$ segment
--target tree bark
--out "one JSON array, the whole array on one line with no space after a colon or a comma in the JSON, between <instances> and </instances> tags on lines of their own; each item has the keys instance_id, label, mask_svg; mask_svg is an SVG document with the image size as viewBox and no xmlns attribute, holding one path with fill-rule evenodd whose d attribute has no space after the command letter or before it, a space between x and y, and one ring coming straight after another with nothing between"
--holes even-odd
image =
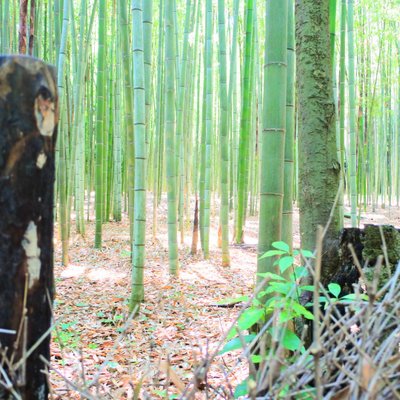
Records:
<instances>
[{"instance_id":1,"label":"tree bark","mask_svg":"<svg viewBox=\"0 0 400 400\"><path fill-rule=\"evenodd\" d=\"M33 56L33 52L35 33L35 0L30 0L30 21L29 40L29 55Z\"/></svg>"},{"instance_id":2,"label":"tree bark","mask_svg":"<svg viewBox=\"0 0 400 400\"><path fill-rule=\"evenodd\" d=\"M26 54L27 40L27 18L28 0L20 0L20 5L19 26L19 53L22 54Z\"/></svg>"},{"instance_id":3,"label":"tree bark","mask_svg":"<svg viewBox=\"0 0 400 400\"><path fill-rule=\"evenodd\" d=\"M15 398L11 393L13 389L23 399L45 400L48 394L47 378L42 371L47 368L41 358L50 359L50 344L51 304L53 297L53 212L54 154L57 120L57 102L55 69L38 60L22 56L2 56L0 60L0 305L0 351L2 355L2 366L14 388L7 392L0 384L0 399ZM3 373L0 380L4 381Z\"/></svg>"},{"instance_id":4,"label":"tree bark","mask_svg":"<svg viewBox=\"0 0 400 400\"><path fill-rule=\"evenodd\" d=\"M333 98L329 24L329 0L296 0L297 75L299 124L299 192L300 228L302 248L312 250L315 246L316 233L318 225L325 226L330 219L331 213L339 187L340 166L337 160L335 130L335 111ZM337 205L332 213L330 225L325 238L322 277L323 282L327 282L335 271L338 265L337 239L339 231L339 211Z\"/></svg>"}]
</instances>

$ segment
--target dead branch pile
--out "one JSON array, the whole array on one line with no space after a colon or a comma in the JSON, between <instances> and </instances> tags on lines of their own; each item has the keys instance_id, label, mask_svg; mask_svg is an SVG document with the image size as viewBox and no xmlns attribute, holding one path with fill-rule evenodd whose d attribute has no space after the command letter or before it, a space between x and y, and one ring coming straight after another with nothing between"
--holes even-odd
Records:
<instances>
[{"instance_id":1,"label":"dead branch pile","mask_svg":"<svg viewBox=\"0 0 400 400\"><path fill-rule=\"evenodd\" d=\"M286 392L286 398L295 398L301 394L321 394L317 398L341 400L354 399L400 399L400 265L395 274L381 290L377 291L373 283L368 289L369 301L356 301L342 310L332 303L321 318L319 329L321 333L318 343L314 343L307 352L297 359L295 363L282 369L280 375L274 379L266 395L261 398L277 398ZM270 378L270 371L266 371L265 378L260 385L265 387Z\"/></svg>"}]
</instances>

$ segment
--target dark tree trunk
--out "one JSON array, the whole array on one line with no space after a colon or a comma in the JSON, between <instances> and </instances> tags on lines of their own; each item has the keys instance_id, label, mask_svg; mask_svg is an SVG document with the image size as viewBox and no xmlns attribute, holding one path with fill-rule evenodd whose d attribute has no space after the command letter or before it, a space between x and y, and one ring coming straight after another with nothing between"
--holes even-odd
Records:
<instances>
[{"instance_id":1,"label":"dark tree trunk","mask_svg":"<svg viewBox=\"0 0 400 400\"><path fill-rule=\"evenodd\" d=\"M27 18L28 0L20 0L20 6L19 27L19 53L22 54L26 54L27 40Z\"/></svg>"},{"instance_id":2,"label":"dark tree trunk","mask_svg":"<svg viewBox=\"0 0 400 400\"><path fill-rule=\"evenodd\" d=\"M51 304L53 297L53 204L54 168L54 149L56 137L57 115L57 102L55 70L38 60L21 56L0 57L0 306L0 350L2 354L2 367L13 385L13 389L23 399L47 400L48 389L46 375L41 371L47 368L40 357L49 360L50 333L48 333L51 322ZM0 385L0 399L14 398ZM3 373L0 380L4 382Z\"/></svg>"},{"instance_id":3,"label":"dark tree trunk","mask_svg":"<svg viewBox=\"0 0 400 400\"><path fill-rule=\"evenodd\" d=\"M29 55L33 55L34 40L35 34L35 0L30 0L30 21L29 40Z\"/></svg>"}]
</instances>

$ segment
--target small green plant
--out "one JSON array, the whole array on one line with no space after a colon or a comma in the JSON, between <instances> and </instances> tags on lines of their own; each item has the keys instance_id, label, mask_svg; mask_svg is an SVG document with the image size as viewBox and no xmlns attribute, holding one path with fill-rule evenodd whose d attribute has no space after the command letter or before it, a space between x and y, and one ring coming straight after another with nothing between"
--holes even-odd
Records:
<instances>
[{"instance_id":1,"label":"small green plant","mask_svg":"<svg viewBox=\"0 0 400 400\"><path fill-rule=\"evenodd\" d=\"M306 267L302 266L294 266L295 256L299 254L306 258L313 257L312 253L307 251L295 251L291 254L288 245L282 242L273 243L274 250L270 250L261 257L267 257L282 256L274 262L277 266L280 274L270 273L258 274L266 280L266 286L252 299L251 304L241 315L238 320L237 326L228 334L228 340L237 335L237 330L242 331L250 329L256 324L264 322L276 309L280 309L278 325L287 325L287 322L296 318L301 317L312 320L313 316L299 301L302 291L313 291L313 286L308 285L302 286L300 283L301 278L307 277L308 273ZM299 338L295 339L294 334L287 333L287 340L284 341L284 346L289 350L296 350L296 345L300 342ZM250 296L242 296L238 298L225 300L224 304L250 301ZM233 349L227 350L233 345L229 342L221 352L231 351ZM239 338L242 340L250 340L254 335L249 335ZM291 268L290 274L286 274L289 268Z\"/></svg>"},{"instance_id":2,"label":"small green plant","mask_svg":"<svg viewBox=\"0 0 400 400\"><path fill-rule=\"evenodd\" d=\"M123 323L124 319L124 316L120 314L117 314L111 315L107 317L107 315L103 312L101 311L96 314L100 319L101 324L104 325L119 326Z\"/></svg>"},{"instance_id":3,"label":"small green plant","mask_svg":"<svg viewBox=\"0 0 400 400\"><path fill-rule=\"evenodd\" d=\"M76 322L71 322L67 323L60 324L60 329L57 329L56 334L54 340L59 344L61 348L65 348L74 349L78 347L80 339L78 332L73 328Z\"/></svg>"},{"instance_id":4,"label":"small green plant","mask_svg":"<svg viewBox=\"0 0 400 400\"><path fill-rule=\"evenodd\" d=\"M295 250L291 252L289 246L283 242L273 242L273 248L260 257L280 257L273 263L277 268L277 273L267 273L259 274L266 282L264 287L252 299L248 296L242 296L238 298L224 300L224 304L243 302L247 302L251 305L239 316L236 326L228 334L228 341L220 353L221 354L240 349L246 344L251 346L257 338L256 334L250 332L256 325L261 326L274 316L273 323L266 331L270 338L280 342L281 348L293 353L292 357L303 354L305 350L301 338L293 331L294 319L302 318L313 320L314 316L306 307L312 306L312 302L305 306L300 303L300 298L303 292L308 291L314 292L314 286L302 284L304 278L310 277L306 265L296 265L296 258L305 261L314 258L313 252L306 250ZM318 301L326 307L330 304L339 302L348 303L356 299L356 294L351 294L340 297L341 287L336 283L330 283L326 292L328 296L321 294ZM235 399L248 394L249 388L255 384L250 382L253 377L249 377L235 388ZM269 360L256 354L251 356L251 362L256 363ZM282 398L286 397L283 390ZM363 300L368 299L364 294ZM268 355L273 358L273 354ZM244 331L248 331L247 335Z\"/></svg>"},{"instance_id":5,"label":"small green plant","mask_svg":"<svg viewBox=\"0 0 400 400\"><path fill-rule=\"evenodd\" d=\"M175 394L169 394L168 395L167 390L163 389L164 390L154 389L153 388L153 393L163 398L168 398L170 400L178 399L179 397L179 395Z\"/></svg>"},{"instance_id":6,"label":"small green plant","mask_svg":"<svg viewBox=\"0 0 400 400\"><path fill-rule=\"evenodd\" d=\"M356 300L368 301L368 296L365 294L357 294L353 293L342 296L340 296L342 290L339 284L335 283L329 283L328 288L329 299L325 296L319 296L319 302L325 304L325 310L329 304L337 303L346 304L352 303Z\"/></svg>"}]
</instances>

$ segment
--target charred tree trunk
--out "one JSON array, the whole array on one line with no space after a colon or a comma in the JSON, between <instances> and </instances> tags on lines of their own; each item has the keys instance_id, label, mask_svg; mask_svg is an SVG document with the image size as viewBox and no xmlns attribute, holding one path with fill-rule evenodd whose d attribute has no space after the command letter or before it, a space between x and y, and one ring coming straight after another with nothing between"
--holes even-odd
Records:
<instances>
[{"instance_id":1,"label":"charred tree trunk","mask_svg":"<svg viewBox=\"0 0 400 400\"><path fill-rule=\"evenodd\" d=\"M0 57L0 306L0 348L2 373L0 377L0 399L16 398L15 392L23 399L47 400L48 391L46 375L42 371L46 369L45 363L41 360L41 356L49 360L51 312L51 304L53 297L53 216L54 150L56 137L57 115L57 102L55 70L38 60L21 56ZM4 384L6 379L4 372L12 385L7 391Z\"/></svg>"},{"instance_id":2,"label":"charred tree trunk","mask_svg":"<svg viewBox=\"0 0 400 400\"><path fill-rule=\"evenodd\" d=\"M27 40L27 16L28 4L28 0L20 0L20 5L19 26L19 53L22 54L26 54Z\"/></svg>"},{"instance_id":3,"label":"charred tree trunk","mask_svg":"<svg viewBox=\"0 0 400 400\"><path fill-rule=\"evenodd\" d=\"M35 0L30 0L30 20L29 39L29 55L33 55L34 40L35 34Z\"/></svg>"}]
</instances>

